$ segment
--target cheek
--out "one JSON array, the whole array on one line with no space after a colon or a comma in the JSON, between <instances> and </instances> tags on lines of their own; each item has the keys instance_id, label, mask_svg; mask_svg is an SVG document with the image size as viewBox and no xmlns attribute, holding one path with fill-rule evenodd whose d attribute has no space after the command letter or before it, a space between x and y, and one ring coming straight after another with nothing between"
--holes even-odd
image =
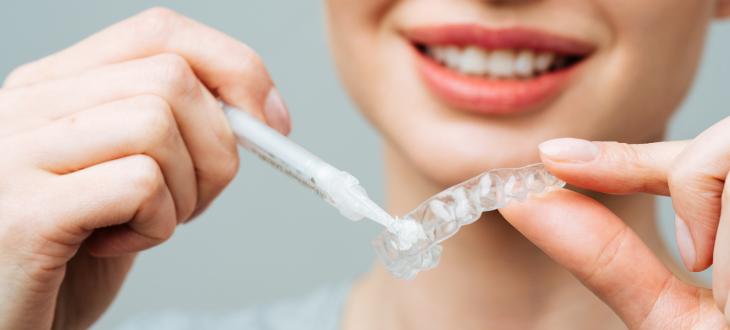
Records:
<instances>
[{"instance_id":1,"label":"cheek","mask_svg":"<svg viewBox=\"0 0 730 330\"><path fill-rule=\"evenodd\" d=\"M394 0L327 0L326 13L330 46L338 72L350 95L370 119L368 110L373 108L370 103L374 96L372 89L373 84L377 82L377 72L382 66L376 58L383 49L380 45L379 36L387 9L393 6L400 1Z\"/></svg>"},{"instance_id":2,"label":"cheek","mask_svg":"<svg viewBox=\"0 0 730 330\"><path fill-rule=\"evenodd\" d=\"M326 10L327 18L330 28L330 32L336 31L340 29L344 29L348 31L355 26L375 28L382 22L382 18L387 14L388 9L396 5L400 0L326 0Z\"/></svg>"},{"instance_id":3,"label":"cheek","mask_svg":"<svg viewBox=\"0 0 730 330\"><path fill-rule=\"evenodd\" d=\"M616 140L630 142L656 137L657 130L662 130L671 115L687 93L695 73L700 57L708 24L711 20L713 7L710 1L658 0L642 1L620 0L601 1L608 21L612 22L612 43L596 60L594 71L596 79L595 104L600 106L606 114L604 123L609 123L617 131Z\"/></svg>"},{"instance_id":4,"label":"cheek","mask_svg":"<svg viewBox=\"0 0 730 330\"><path fill-rule=\"evenodd\" d=\"M606 70L617 69L632 78L613 77L617 80L623 80L641 91L639 97L660 102L664 99L671 99L675 104L684 96L694 75L701 53L707 28L712 17L713 8L711 1L697 0L690 1L680 0L653 0L649 1L613 0L606 4L607 13L614 24L615 41L611 51L611 59L606 66Z\"/></svg>"}]
</instances>

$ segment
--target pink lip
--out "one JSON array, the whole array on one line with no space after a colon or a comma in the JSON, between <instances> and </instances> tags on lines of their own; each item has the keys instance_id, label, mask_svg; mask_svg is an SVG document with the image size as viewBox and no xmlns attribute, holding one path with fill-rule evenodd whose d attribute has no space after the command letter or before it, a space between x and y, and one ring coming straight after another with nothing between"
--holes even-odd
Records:
<instances>
[{"instance_id":1,"label":"pink lip","mask_svg":"<svg viewBox=\"0 0 730 330\"><path fill-rule=\"evenodd\" d=\"M463 75L440 64L418 51L414 48L417 68L427 87L441 100L463 110L492 115L506 115L522 113L533 110L557 96L583 61L565 69L540 75L536 78L523 80L501 80ZM474 45L489 49L529 49L537 51L547 51L560 54L586 56L593 51L593 47L583 42L539 31L521 28L499 29L489 29L471 24L415 28L407 31L405 35L415 44L431 46L436 45L454 45L459 46Z\"/></svg>"}]
</instances>

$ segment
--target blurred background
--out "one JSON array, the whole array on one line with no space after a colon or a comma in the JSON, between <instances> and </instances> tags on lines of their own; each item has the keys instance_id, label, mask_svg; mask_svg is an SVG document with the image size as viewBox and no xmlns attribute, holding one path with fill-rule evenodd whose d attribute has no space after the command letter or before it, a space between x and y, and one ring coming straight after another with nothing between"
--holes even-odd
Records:
<instances>
[{"instance_id":1,"label":"blurred background","mask_svg":"<svg viewBox=\"0 0 730 330\"><path fill-rule=\"evenodd\" d=\"M324 284L363 273L376 261L371 242L383 228L370 221L351 222L310 192L245 151L241 149L241 169L236 179L205 214L191 223L180 227L170 241L140 255L115 303L93 329L111 329L134 314L174 309L199 312L236 310L252 305L304 294ZM95 32L153 6L165 6L228 34L252 47L263 59L291 110L293 123L292 139L333 165L356 176L377 203L383 202L382 169L378 135L356 110L339 83L328 52L321 0L310 0L104 1L82 0L12 1L4 0L0 6L0 77L4 78L17 66L63 49ZM691 139L730 113L730 25L720 22L711 29L703 62L695 86L671 124L668 140ZM678 254L674 238L674 213L669 198L659 198L660 230L677 259ZM701 275L710 280L710 271Z\"/></svg>"}]
</instances>

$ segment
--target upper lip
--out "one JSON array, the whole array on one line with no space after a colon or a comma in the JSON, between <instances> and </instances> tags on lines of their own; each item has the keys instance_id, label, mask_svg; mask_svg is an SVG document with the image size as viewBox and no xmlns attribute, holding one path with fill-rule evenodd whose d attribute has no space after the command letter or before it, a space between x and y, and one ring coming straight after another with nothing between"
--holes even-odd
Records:
<instances>
[{"instance_id":1,"label":"upper lip","mask_svg":"<svg viewBox=\"0 0 730 330\"><path fill-rule=\"evenodd\" d=\"M476 46L487 49L526 49L549 52L560 54L584 56L589 54L594 50L594 46L589 43L572 38L541 31L535 29L518 27L506 28L489 28L475 24L449 24L445 25L416 27L404 31L406 37L415 43L428 46L443 45L466 46Z\"/></svg>"}]
</instances>

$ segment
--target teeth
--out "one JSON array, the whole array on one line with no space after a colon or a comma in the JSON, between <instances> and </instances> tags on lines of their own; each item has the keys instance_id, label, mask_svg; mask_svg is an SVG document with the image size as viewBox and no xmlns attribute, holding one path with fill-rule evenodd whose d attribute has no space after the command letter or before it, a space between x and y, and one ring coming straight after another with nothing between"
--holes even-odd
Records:
<instances>
[{"instance_id":1,"label":"teeth","mask_svg":"<svg viewBox=\"0 0 730 330\"><path fill-rule=\"evenodd\" d=\"M547 71L553 62L555 57L554 54L550 53L543 52L538 54L535 60L535 66L537 71L539 72L543 72Z\"/></svg>"},{"instance_id":2,"label":"teeth","mask_svg":"<svg viewBox=\"0 0 730 330\"><path fill-rule=\"evenodd\" d=\"M514 52L507 50L497 50L492 52L489 63L490 74L492 77L503 78L509 78L514 75L515 59Z\"/></svg>"},{"instance_id":3,"label":"teeth","mask_svg":"<svg viewBox=\"0 0 730 330\"><path fill-rule=\"evenodd\" d=\"M482 49L477 47L467 47L461 56L460 67L459 66L460 71L467 74L478 75L482 75L488 72L490 68L490 61L489 54Z\"/></svg>"},{"instance_id":4,"label":"teeth","mask_svg":"<svg viewBox=\"0 0 730 330\"><path fill-rule=\"evenodd\" d=\"M546 72L552 67L556 67L565 58L549 52L535 52L531 50L522 50L502 49L489 51L475 46L469 46L461 48L456 46L433 46L426 49L426 54L438 62L454 70L467 75L482 76L489 76L493 78L515 79L520 78L531 78Z\"/></svg>"},{"instance_id":5,"label":"teeth","mask_svg":"<svg viewBox=\"0 0 730 330\"><path fill-rule=\"evenodd\" d=\"M426 51L429 56L437 61L441 63L443 63L445 59L445 55L444 52L445 48L441 47L431 47L426 50Z\"/></svg>"},{"instance_id":6,"label":"teeth","mask_svg":"<svg viewBox=\"0 0 730 330\"><path fill-rule=\"evenodd\" d=\"M460 65L462 55L460 49L454 46L449 46L444 49L444 61L447 66L453 69L458 69Z\"/></svg>"},{"instance_id":7,"label":"teeth","mask_svg":"<svg viewBox=\"0 0 730 330\"><path fill-rule=\"evenodd\" d=\"M533 52L529 50L522 50L518 55L515 61L514 66L514 70L517 75L521 77L526 78L532 77L534 69L535 63L535 57Z\"/></svg>"}]
</instances>

